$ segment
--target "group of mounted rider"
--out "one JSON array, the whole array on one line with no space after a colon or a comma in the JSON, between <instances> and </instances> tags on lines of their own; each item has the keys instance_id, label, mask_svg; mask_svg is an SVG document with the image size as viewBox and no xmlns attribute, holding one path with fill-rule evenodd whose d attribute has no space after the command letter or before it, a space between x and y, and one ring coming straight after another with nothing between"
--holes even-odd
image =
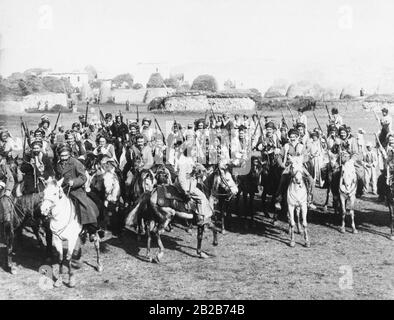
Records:
<instances>
[{"instance_id":1,"label":"group of mounted rider","mask_svg":"<svg viewBox=\"0 0 394 320\"><path fill-rule=\"evenodd\" d=\"M325 133L316 119L318 126L312 130L304 111L299 108L297 117L292 117L292 126L288 125L284 116L277 123L256 113L251 116L236 114L232 120L229 113L218 114L206 112L205 117L184 126L174 119L168 126L169 134L165 135L156 118L125 123L122 114L100 114L100 121L96 123L86 120L87 115L80 115L78 120L68 129L56 123L53 129L47 116L43 115L36 129L29 131L26 122L22 122L23 147L17 144L6 127L0 133L0 203L3 210L2 220L6 221L7 208L15 206L15 199L27 195L41 197L51 177L62 181L61 189L73 200L81 224L91 237L101 232L107 225L102 223L108 216L108 211L120 215L114 231L120 234L126 216L120 216L121 207L126 214L142 204L145 195L161 185L173 186L157 194L157 205L162 208L164 203L173 210L153 210L155 220L158 224L155 230L164 230L174 216L189 217L186 212L183 216L180 211L188 211L195 204L193 217L197 221L208 221L214 214L215 206L202 186L202 180L219 172L222 189L218 186L217 197L225 196L227 203L236 194L242 193L251 197L262 190L263 208L266 214L265 198L267 194L272 196L271 209L287 211L285 195L291 178L291 164L296 157L303 159L302 176L308 191L307 205L314 210L313 191L316 187L329 189L333 181L333 171L349 160L355 170L357 178L356 196L361 197L372 181L372 193L380 192L381 197L387 196L387 187L392 185L394 166L394 135L391 130L392 121L387 109L382 109L381 131L375 145L364 141L363 130L353 133L350 127L344 124L337 108L332 108ZM111 172L114 182L110 191L97 177ZM32 219L39 219L39 210L33 210ZM381 165L381 176L378 178L379 157ZM233 180L239 187L231 185ZM110 192L117 193L111 198ZM188 205L182 207L182 201Z\"/></svg>"}]
</instances>

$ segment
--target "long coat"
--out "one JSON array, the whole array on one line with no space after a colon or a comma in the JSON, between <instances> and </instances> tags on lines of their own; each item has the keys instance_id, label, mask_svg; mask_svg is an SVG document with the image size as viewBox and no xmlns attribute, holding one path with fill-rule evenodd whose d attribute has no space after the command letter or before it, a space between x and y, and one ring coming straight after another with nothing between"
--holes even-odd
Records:
<instances>
[{"instance_id":1,"label":"long coat","mask_svg":"<svg viewBox=\"0 0 394 320\"><path fill-rule=\"evenodd\" d=\"M35 157L31 156L27 156L25 160L21 166L21 172L24 173L24 179L23 194L30 194L42 192L45 188L44 184L39 178L47 179L51 176L55 176L51 160L47 155L41 153L39 156L41 162L42 162L44 169L43 171L38 170L36 165L30 163L31 159Z\"/></svg>"},{"instance_id":2,"label":"long coat","mask_svg":"<svg viewBox=\"0 0 394 320\"><path fill-rule=\"evenodd\" d=\"M84 186L87 180L85 173L85 168L77 159L70 157L67 161L63 162L59 161L56 166L56 178L59 179L64 178L63 187L67 194L69 189L68 182L73 179L73 185L70 189L69 195L74 202L77 208L79 207L80 218L83 225L88 224L96 224L99 211L95 203L87 196Z\"/></svg>"}]
</instances>

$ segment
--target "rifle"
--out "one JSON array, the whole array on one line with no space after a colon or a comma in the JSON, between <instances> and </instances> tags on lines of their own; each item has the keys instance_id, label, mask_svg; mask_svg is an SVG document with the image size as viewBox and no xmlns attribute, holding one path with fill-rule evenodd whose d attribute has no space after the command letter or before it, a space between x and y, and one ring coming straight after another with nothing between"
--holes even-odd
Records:
<instances>
[{"instance_id":1,"label":"rifle","mask_svg":"<svg viewBox=\"0 0 394 320\"><path fill-rule=\"evenodd\" d=\"M379 139L377 134L375 132L374 134L376 139L380 147L380 148L384 150L384 149Z\"/></svg>"},{"instance_id":2,"label":"rifle","mask_svg":"<svg viewBox=\"0 0 394 320\"><path fill-rule=\"evenodd\" d=\"M85 120L84 127L88 127L87 126L88 121L87 123L88 111L89 105L87 102L85 116Z\"/></svg>"},{"instance_id":3,"label":"rifle","mask_svg":"<svg viewBox=\"0 0 394 320\"><path fill-rule=\"evenodd\" d=\"M332 121L331 114L329 112L328 107L326 104L325 106L329 119L330 124Z\"/></svg>"},{"instance_id":4,"label":"rifle","mask_svg":"<svg viewBox=\"0 0 394 320\"><path fill-rule=\"evenodd\" d=\"M296 122L293 114L291 110L291 108L290 108L288 103L286 103L287 107L290 112L292 119L293 123L293 127L296 123Z\"/></svg>"},{"instance_id":5,"label":"rifle","mask_svg":"<svg viewBox=\"0 0 394 320\"><path fill-rule=\"evenodd\" d=\"M137 122L139 125L139 111L138 104L136 105L137 113Z\"/></svg>"},{"instance_id":6,"label":"rifle","mask_svg":"<svg viewBox=\"0 0 394 320\"><path fill-rule=\"evenodd\" d=\"M26 141L27 138L25 130L23 121L22 117L20 117L21 123L21 129L22 137L24 137L23 148L23 154L22 158L23 160L25 159L25 155Z\"/></svg>"},{"instance_id":7,"label":"rifle","mask_svg":"<svg viewBox=\"0 0 394 320\"><path fill-rule=\"evenodd\" d=\"M315 120L317 123L319 129L322 133L322 136L327 143L327 139L324 133L318 120L314 111L313 112L313 113Z\"/></svg>"},{"instance_id":8,"label":"rifle","mask_svg":"<svg viewBox=\"0 0 394 320\"><path fill-rule=\"evenodd\" d=\"M57 128L58 123L61 113L61 109L59 109L59 111L55 124L53 129L51 133L52 134L54 133Z\"/></svg>"},{"instance_id":9,"label":"rifle","mask_svg":"<svg viewBox=\"0 0 394 320\"><path fill-rule=\"evenodd\" d=\"M211 112L214 118L215 122L217 122L217 119L212 107L212 104L211 106Z\"/></svg>"},{"instance_id":10,"label":"rifle","mask_svg":"<svg viewBox=\"0 0 394 320\"><path fill-rule=\"evenodd\" d=\"M155 122L158 128L161 133L163 142L166 147L166 145L165 137L158 122L156 118L154 117Z\"/></svg>"},{"instance_id":11,"label":"rifle","mask_svg":"<svg viewBox=\"0 0 394 320\"><path fill-rule=\"evenodd\" d=\"M282 124L283 124L287 127L288 127L284 114L282 109L281 111L282 117Z\"/></svg>"},{"instance_id":12,"label":"rifle","mask_svg":"<svg viewBox=\"0 0 394 320\"><path fill-rule=\"evenodd\" d=\"M373 110L375 117L378 122L380 127L381 127L381 123L379 118L376 112L376 110Z\"/></svg>"}]
</instances>

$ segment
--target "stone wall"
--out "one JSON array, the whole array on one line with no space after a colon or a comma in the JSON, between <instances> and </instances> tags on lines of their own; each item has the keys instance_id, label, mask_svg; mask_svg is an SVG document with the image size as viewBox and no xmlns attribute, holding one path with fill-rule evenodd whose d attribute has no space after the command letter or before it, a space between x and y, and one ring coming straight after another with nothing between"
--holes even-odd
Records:
<instances>
[{"instance_id":1,"label":"stone wall","mask_svg":"<svg viewBox=\"0 0 394 320\"><path fill-rule=\"evenodd\" d=\"M186 95L184 96L174 96L164 99L164 110L172 112L205 112L205 110L212 108L215 112L219 112L219 113L227 111L231 112L246 111L255 111L255 103L252 99L248 98L234 97L210 97L206 95Z\"/></svg>"},{"instance_id":2,"label":"stone wall","mask_svg":"<svg viewBox=\"0 0 394 320\"><path fill-rule=\"evenodd\" d=\"M39 102L41 102L41 107L44 111L45 102L48 101L49 109L56 105L60 105L67 108L67 95L63 93L47 93L45 94L34 94L23 97L17 100L13 99L13 100L9 99L9 100L5 99L0 102L0 113L24 113L25 109L32 108L37 108Z\"/></svg>"}]
</instances>

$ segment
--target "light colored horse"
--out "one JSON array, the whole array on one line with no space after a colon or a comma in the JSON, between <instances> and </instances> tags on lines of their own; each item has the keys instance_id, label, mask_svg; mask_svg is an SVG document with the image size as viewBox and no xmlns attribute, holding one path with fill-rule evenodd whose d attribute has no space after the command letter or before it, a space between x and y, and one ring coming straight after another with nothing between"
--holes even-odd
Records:
<instances>
[{"instance_id":1,"label":"light colored horse","mask_svg":"<svg viewBox=\"0 0 394 320\"><path fill-rule=\"evenodd\" d=\"M291 162L290 171L291 180L287 190L288 220L289 218L289 231L291 238L290 247L295 247L295 242L294 229L295 225L294 214L297 218L297 228L299 233L301 233L300 222L300 211L302 218L302 224L304 231L305 246L310 248L310 243L308 235L307 226L307 204L308 194L307 187L304 181L303 174L303 161L302 156L296 157L290 157Z\"/></svg>"},{"instance_id":2,"label":"light colored horse","mask_svg":"<svg viewBox=\"0 0 394 320\"><path fill-rule=\"evenodd\" d=\"M63 246L63 242L67 240L68 248L67 246L66 265L69 270L69 287L75 287L75 280L71 262L73 252L78 250L79 242L79 237L83 228L77 217L75 205L64 192L61 186L64 180L62 179L58 181L50 179L47 180L47 185L44 191L43 201L41 205L41 212L44 217L48 217L50 221L50 228L53 236L52 240L58 255L58 261L53 266L53 272L55 279L54 287L60 287L62 284ZM103 268L100 261L99 246L99 238L96 233L94 240L97 258L97 271L101 272Z\"/></svg>"},{"instance_id":3,"label":"light colored horse","mask_svg":"<svg viewBox=\"0 0 394 320\"><path fill-rule=\"evenodd\" d=\"M345 219L347 211L346 205L349 204L349 208L351 219L351 225L354 234L358 233L358 232L355 226L354 217L354 206L356 197L357 183L357 177L356 170L354 165L354 161L350 159L348 160L343 158L343 163L341 171L340 183L339 188L340 199L342 211L342 224L340 229L341 233L345 233Z\"/></svg>"}]
</instances>

